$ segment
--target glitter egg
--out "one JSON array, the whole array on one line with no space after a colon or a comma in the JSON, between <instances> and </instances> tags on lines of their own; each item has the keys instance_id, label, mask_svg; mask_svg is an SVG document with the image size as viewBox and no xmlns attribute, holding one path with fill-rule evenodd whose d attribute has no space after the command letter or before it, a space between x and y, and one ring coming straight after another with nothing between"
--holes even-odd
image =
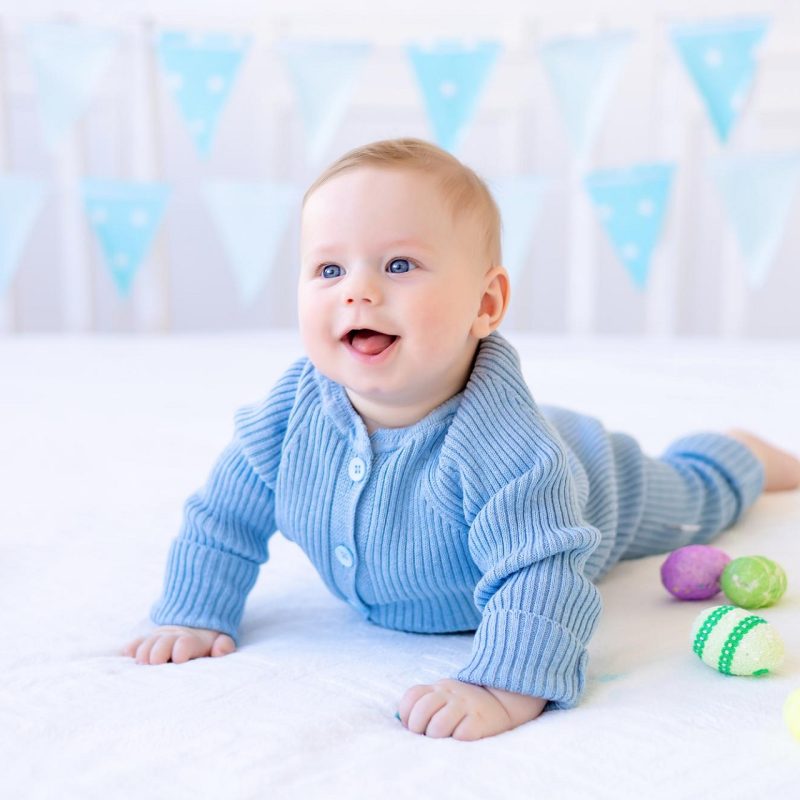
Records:
<instances>
[{"instance_id":1,"label":"glitter egg","mask_svg":"<svg viewBox=\"0 0 800 800\"><path fill-rule=\"evenodd\" d=\"M750 556L735 559L725 566L721 579L721 587L729 601L743 608L754 609L766 607L775 604L785 592L787 583L785 573L779 565L767 558L760 556Z\"/></svg>"},{"instance_id":2,"label":"glitter egg","mask_svg":"<svg viewBox=\"0 0 800 800\"><path fill-rule=\"evenodd\" d=\"M692 631L693 650L705 663L724 674L745 676L765 674L775 669L782 663L784 655L784 644L776 630L763 618L731 605L710 607L699 614L694 623Z\"/></svg>"},{"instance_id":3,"label":"glitter egg","mask_svg":"<svg viewBox=\"0 0 800 800\"><path fill-rule=\"evenodd\" d=\"M672 595L681 600L698 600L711 598L720 591L720 577L730 558L727 554L717 548L706 545L688 545L672 552L663 563L661 567L661 579L664 586Z\"/></svg>"},{"instance_id":4,"label":"glitter egg","mask_svg":"<svg viewBox=\"0 0 800 800\"><path fill-rule=\"evenodd\" d=\"M788 696L783 708L783 715L785 722L793 736L800 741L800 689L797 689Z\"/></svg>"}]
</instances>

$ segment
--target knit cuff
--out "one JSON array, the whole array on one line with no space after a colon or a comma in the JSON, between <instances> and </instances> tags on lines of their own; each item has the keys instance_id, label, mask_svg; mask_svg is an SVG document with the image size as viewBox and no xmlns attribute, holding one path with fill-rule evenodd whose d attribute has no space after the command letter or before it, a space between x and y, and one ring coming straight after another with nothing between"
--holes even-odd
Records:
<instances>
[{"instance_id":1,"label":"knit cuff","mask_svg":"<svg viewBox=\"0 0 800 800\"><path fill-rule=\"evenodd\" d=\"M723 434L714 432L705 432L682 437L671 444L661 458L665 458L674 455L697 458L713 465L719 470L733 490L737 499L737 507L732 524L753 504L763 491L765 480L764 468L752 451L741 442Z\"/></svg>"},{"instance_id":2,"label":"knit cuff","mask_svg":"<svg viewBox=\"0 0 800 800\"><path fill-rule=\"evenodd\" d=\"M514 610L499 610L485 613L474 637L471 661L453 677L462 681L548 699L547 709L554 708L563 709L575 706L583 692L588 658L585 647L566 629L553 621L543 617Z\"/></svg>"},{"instance_id":3,"label":"knit cuff","mask_svg":"<svg viewBox=\"0 0 800 800\"><path fill-rule=\"evenodd\" d=\"M175 539L170 549L162 597L152 608L150 614L152 621L157 624L182 625L210 629L230 635L238 645L237 630L243 613L245 600L257 579L259 564L208 546L182 539Z\"/></svg>"}]
</instances>

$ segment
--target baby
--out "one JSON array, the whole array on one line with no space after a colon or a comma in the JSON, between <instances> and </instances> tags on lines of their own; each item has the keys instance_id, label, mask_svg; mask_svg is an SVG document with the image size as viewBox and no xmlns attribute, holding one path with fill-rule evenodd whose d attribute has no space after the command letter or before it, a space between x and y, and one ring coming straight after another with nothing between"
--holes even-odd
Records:
<instances>
[{"instance_id":1,"label":"baby","mask_svg":"<svg viewBox=\"0 0 800 800\"><path fill-rule=\"evenodd\" d=\"M736 522L761 493L800 485L800 461L743 430L698 433L676 440L659 459L646 457L630 435L607 432L597 420L561 408L537 406L524 380L515 348L497 331L509 304L509 276L501 265L499 212L482 179L450 154L419 139L379 141L349 152L325 171L306 192L302 210L299 322L306 355L290 366L264 401L238 412L233 440L221 454L204 488L187 500L183 526L170 551L163 594L150 613L158 628L125 646L124 653L145 665L233 653L246 598L267 555L268 538L277 530L302 547L331 591L377 625L412 632L475 632L471 656L457 674L408 689L399 701L399 717L410 732L467 740L495 735L538 717L546 708L572 708L584 689L588 644L602 607L595 582L619 560L669 551L690 543L705 543Z\"/></svg>"}]
</instances>

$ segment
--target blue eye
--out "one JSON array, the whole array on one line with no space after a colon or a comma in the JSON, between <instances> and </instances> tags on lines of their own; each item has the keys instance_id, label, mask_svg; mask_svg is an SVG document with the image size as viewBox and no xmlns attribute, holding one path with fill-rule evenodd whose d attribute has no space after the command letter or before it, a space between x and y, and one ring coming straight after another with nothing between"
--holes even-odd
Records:
<instances>
[{"instance_id":1,"label":"blue eye","mask_svg":"<svg viewBox=\"0 0 800 800\"><path fill-rule=\"evenodd\" d=\"M416 268L409 260L402 258L398 258L392 260L389 264L389 272L396 274L400 274L408 272ZM394 268L397 264L401 265L399 269Z\"/></svg>"},{"instance_id":2,"label":"blue eye","mask_svg":"<svg viewBox=\"0 0 800 800\"><path fill-rule=\"evenodd\" d=\"M330 278L339 277L341 274L341 267L337 265L325 265L322 270L322 276L325 278Z\"/></svg>"}]
</instances>

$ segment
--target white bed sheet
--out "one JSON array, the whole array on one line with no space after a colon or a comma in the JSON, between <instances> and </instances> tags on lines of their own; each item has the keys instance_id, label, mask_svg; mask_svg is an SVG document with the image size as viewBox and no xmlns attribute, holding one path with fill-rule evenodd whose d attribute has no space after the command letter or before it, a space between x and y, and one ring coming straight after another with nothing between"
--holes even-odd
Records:
<instances>
[{"instance_id":1,"label":"white bed sheet","mask_svg":"<svg viewBox=\"0 0 800 800\"><path fill-rule=\"evenodd\" d=\"M784 565L789 577L789 591L777 606L762 613L784 636L788 657L778 673L758 679L724 677L697 660L687 639L698 610L725 599L683 604L668 597L659 581L660 556L622 564L600 584L605 609L592 643L587 694L578 709L550 713L505 735L470 743L425 738L405 731L392 715L406 687L447 675L467 660L471 636L394 633L365 622L348 606L329 594L301 551L277 534L245 612L240 650L228 657L157 667L139 665L117 654L126 640L147 627L147 611L160 590L167 548L178 528L183 500L200 485L231 432L234 409L261 397L301 349L294 332L174 337L34 337L0 340L0 481L0 796L31 798L290 797L488 798L662 798L798 796L800 743L791 738L780 716L783 701L800 683L800 491L762 497L743 521L717 542L732 556L763 553ZM563 405L601 418L610 429L630 431L654 455L682 432L741 424L800 452L800 349L797 344L694 341L575 340L510 334L537 402Z\"/></svg>"}]
</instances>

